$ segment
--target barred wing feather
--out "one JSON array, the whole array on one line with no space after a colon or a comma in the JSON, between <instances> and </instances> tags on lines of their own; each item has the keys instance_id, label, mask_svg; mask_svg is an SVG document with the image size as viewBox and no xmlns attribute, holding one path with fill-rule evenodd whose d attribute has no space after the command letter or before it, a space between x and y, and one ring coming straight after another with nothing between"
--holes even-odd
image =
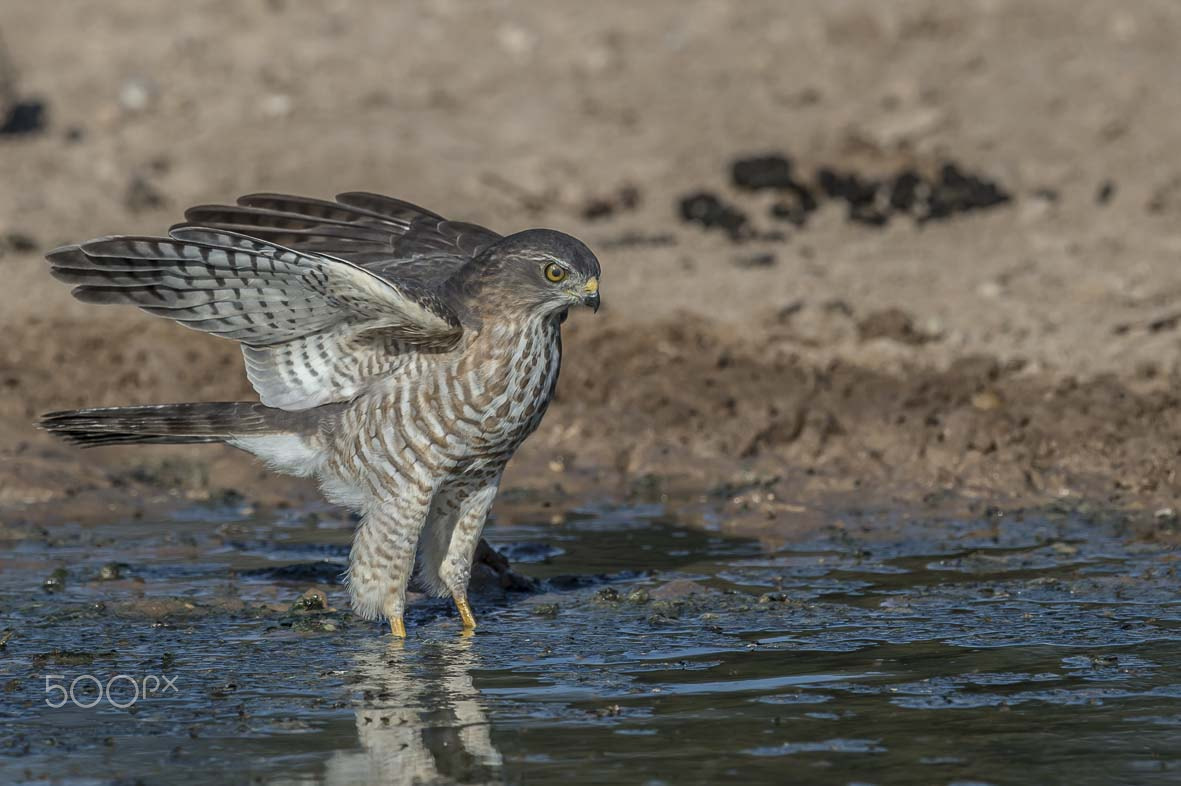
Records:
<instances>
[{"instance_id":1,"label":"barred wing feather","mask_svg":"<svg viewBox=\"0 0 1181 786\"><path fill-rule=\"evenodd\" d=\"M236 232L301 251L323 253L352 262L388 280L435 289L459 267L501 238L499 234L476 224L448 220L427 209L399 199L365 192L351 192L338 195L334 201L282 194L264 193L242 196L235 205L207 205L190 208L185 213L187 223L178 227L210 227Z\"/></svg>"},{"instance_id":2,"label":"barred wing feather","mask_svg":"<svg viewBox=\"0 0 1181 786\"><path fill-rule=\"evenodd\" d=\"M169 238L109 237L58 249L48 255L54 277L75 285L74 295L85 302L130 304L197 330L241 341L249 377L264 404L293 411L353 398L377 375L388 373L404 360L398 355L424 347L450 346L463 331L456 316L432 289L385 279L346 260L318 253L302 252L226 230L178 226Z\"/></svg>"}]
</instances>

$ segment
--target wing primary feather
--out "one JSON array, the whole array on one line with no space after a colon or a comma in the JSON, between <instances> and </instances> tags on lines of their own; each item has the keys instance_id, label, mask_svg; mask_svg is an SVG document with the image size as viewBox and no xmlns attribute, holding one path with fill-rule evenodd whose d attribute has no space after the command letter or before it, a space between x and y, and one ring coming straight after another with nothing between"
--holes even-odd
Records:
<instances>
[{"instance_id":1,"label":"wing primary feather","mask_svg":"<svg viewBox=\"0 0 1181 786\"><path fill-rule=\"evenodd\" d=\"M249 377L265 405L299 411L333 401L348 401L376 379L393 372L418 348L451 346L463 332L458 318L437 294L412 282L386 278L351 262L328 254L299 251L224 228L187 226L174 229L170 237L113 236L59 248L47 254L53 276L75 285L74 295L85 302L131 304L191 328L242 342Z\"/></svg>"},{"instance_id":2,"label":"wing primary feather","mask_svg":"<svg viewBox=\"0 0 1181 786\"><path fill-rule=\"evenodd\" d=\"M440 220L446 220L440 215L413 203L404 200L369 192L358 191L336 194L336 200L344 205L369 211L383 216L398 217L419 215L426 216Z\"/></svg>"}]
</instances>

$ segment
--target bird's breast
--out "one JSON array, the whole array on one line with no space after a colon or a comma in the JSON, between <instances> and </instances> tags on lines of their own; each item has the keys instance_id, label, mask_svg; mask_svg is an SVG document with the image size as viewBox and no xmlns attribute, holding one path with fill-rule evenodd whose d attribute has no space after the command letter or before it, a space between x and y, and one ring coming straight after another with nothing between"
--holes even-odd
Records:
<instances>
[{"instance_id":1,"label":"bird's breast","mask_svg":"<svg viewBox=\"0 0 1181 786\"><path fill-rule=\"evenodd\" d=\"M341 418L334 441L337 455L330 474L348 478L371 475L373 467L390 466L387 475L429 487L440 476L505 462L523 441L537 428L555 391L561 359L560 335L556 324L480 337L454 356L419 356L381 389L354 401Z\"/></svg>"},{"instance_id":2,"label":"bird's breast","mask_svg":"<svg viewBox=\"0 0 1181 786\"><path fill-rule=\"evenodd\" d=\"M553 395L559 373L561 357L560 333L556 322L547 321L520 329L491 333L486 344L474 343L458 375L465 410L478 425L473 431L472 446L480 451L513 450L537 427Z\"/></svg>"}]
</instances>

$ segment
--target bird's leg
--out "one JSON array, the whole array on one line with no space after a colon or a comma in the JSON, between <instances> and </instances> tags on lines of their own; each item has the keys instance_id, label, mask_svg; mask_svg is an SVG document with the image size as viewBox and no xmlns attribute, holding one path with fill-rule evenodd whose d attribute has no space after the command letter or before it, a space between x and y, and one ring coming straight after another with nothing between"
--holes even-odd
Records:
<instances>
[{"instance_id":1,"label":"bird's leg","mask_svg":"<svg viewBox=\"0 0 1181 786\"><path fill-rule=\"evenodd\" d=\"M479 488L464 498L445 556L439 569L439 576L451 593L465 630L473 630L476 626L476 621L467 599L467 589L471 574L472 561L489 511L497 492L499 476L488 484Z\"/></svg>"},{"instance_id":2,"label":"bird's leg","mask_svg":"<svg viewBox=\"0 0 1181 786\"><path fill-rule=\"evenodd\" d=\"M369 509L357 530L351 552L348 585L354 609L359 616L372 619L384 616L389 620L391 634L403 639L406 634L403 618L407 585L413 571L415 551L419 535L426 517L427 504L420 504L408 494L406 499L384 502Z\"/></svg>"},{"instance_id":3,"label":"bird's leg","mask_svg":"<svg viewBox=\"0 0 1181 786\"><path fill-rule=\"evenodd\" d=\"M424 516L412 530L395 531L390 534L388 549L391 555L387 563L386 570L391 583L382 610L390 623L391 634L398 638L406 638L406 631L404 621L405 598L408 585L414 569L416 547Z\"/></svg>"}]
</instances>

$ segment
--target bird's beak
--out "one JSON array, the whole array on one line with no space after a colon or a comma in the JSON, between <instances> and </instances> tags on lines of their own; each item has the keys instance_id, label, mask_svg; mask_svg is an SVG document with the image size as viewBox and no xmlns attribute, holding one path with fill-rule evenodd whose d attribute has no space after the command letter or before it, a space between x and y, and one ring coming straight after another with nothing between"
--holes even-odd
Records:
<instances>
[{"instance_id":1,"label":"bird's beak","mask_svg":"<svg viewBox=\"0 0 1181 786\"><path fill-rule=\"evenodd\" d=\"M597 277L592 277L586 282L582 300L583 304L592 308L596 313L600 305L599 282Z\"/></svg>"}]
</instances>

